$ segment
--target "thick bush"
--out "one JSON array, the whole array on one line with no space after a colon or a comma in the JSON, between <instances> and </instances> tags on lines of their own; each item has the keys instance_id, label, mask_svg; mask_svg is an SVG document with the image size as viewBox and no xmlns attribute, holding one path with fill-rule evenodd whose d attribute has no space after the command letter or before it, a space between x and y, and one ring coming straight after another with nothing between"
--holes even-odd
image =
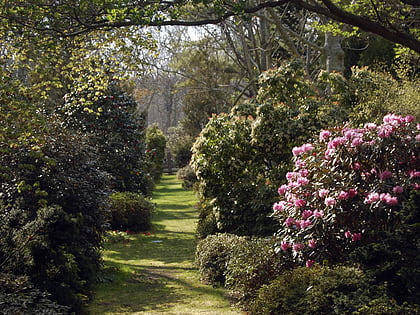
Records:
<instances>
[{"instance_id":1,"label":"thick bush","mask_svg":"<svg viewBox=\"0 0 420 315\"><path fill-rule=\"evenodd\" d=\"M194 144L191 164L197 175L199 183L200 202L211 202L216 220L218 231L244 235L255 235L266 236L274 233L275 227L268 217L271 212L272 202L271 192L275 191L282 182L287 170L291 167L292 147L306 141L321 128L333 125L345 116L345 110L340 111L332 101L320 95L315 84L307 80L299 64L293 64L268 71L261 76L259 93L256 102L239 105L233 108L230 114L223 114L212 117Z\"/></svg>"},{"instance_id":2,"label":"thick bush","mask_svg":"<svg viewBox=\"0 0 420 315\"><path fill-rule=\"evenodd\" d=\"M146 139L145 137L146 145L146 155L148 163L148 170L151 176L155 182L159 181L162 175L163 171L163 163L165 156L166 139L163 133L156 124L149 126L146 130Z\"/></svg>"},{"instance_id":3,"label":"thick bush","mask_svg":"<svg viewBox=\"0 0 420 315\"><path fill-rule=\"evenodd\" d=\"M244 240L238 244L232 249L225 273L226 280L225 285L233 294L237 299L246 304L247 301L255 296L256 292L261 286L269 283L288 267L286 260L280 260L278 255L275 250L275 239L269 239L253 238Z\"/></svg>"},{"instance_id":4,"label":"thick bush","mask_svg":"<svg viewBox=\"0 0 420 315\"><path fill-rule=\"evenodd\" d=\"M57 315L70 314L70 308L63 306L51 301L48 293L42 292L34 287L30 282L27 277L21 276L17 276L10 274L0 273L0 297L1 313L4 314L24 315L29 314L41 314Z\"/></svg>"},{"instance_id":5,"label":"thick bush","mask_svg":"<svg viewBox=\"0 0 420 315\"><path fill-rule=\"evenodd\" d=\"M109 222L110 228L114 230L136 232L146 231L150 229L152 225L151 222L151 217L155 209L155 205L141 194L129 192L118 192L110 195L109 200Z\"/></svg>"},{"instance_id":6,"label":"thick bush","mask_svg":"<svg viewBox=\"0 0 420 315\"><path fill-rule=\"evenodd\" d=\"M177 178L181 180L182 180L182 185L184 189L192 189L194 185L197 181L197 178L194 171L190 165L188 164L182 168L177 171Z\"/></svg>"},{"instance_id":7,"label":"thick bush","mask_svg":"<svg viewBox=\"0 0 420 315\"><path fill-rule=\"evenodd\" d=\"M269 284L261 287L256 298L250 307L250 313L259 315L278 314L309 314L390 314L418 314L419 309L416 305L406 306L398 306L386 293L386 286L376 286L372 279L359 269L353 267L338 266L334 267L310 268L300 267L285 272ZM393 311L388 313L378 312L379 309Z\"/></svg>"},{"instance_id":8,"label":"thick bush","mask_svg":"<svg viewBox=\"0 0 420 315\"><path fill-rule=\"evenodd\" d=\"M274 218L282 225L277 234L281 240L279 250L290 254L297 263L306 263L309 267L316 261L328 260L333 263L347 261L352 250L361 245L382 242L383 232L393 232L400 226L405 214L403 208L409 197L410 191L420 189L420 125L413 122L414 118L410 116L402 117L388 114L381 125L370 123L361 128L344 127L321 131L318 141L293 148L295 166L294 170L286 175L289 183L279 187L280 201L274 204Z\"/></svg>"},{"instance_id":9,"label":"thick bush","mask_svg":"<svg viewBox=\"0 0 420 315\"><path fill-rule=\"evenodd\" d=\"M224 285L225 281L225 276L229 259L230 259L233 248L239 244L245 241L245 237L241 237L232 234L222 233L220 234L210 235L206 238L198 242L196 250L196 255L195 264L197 265L200 275L202 281L215 286L220 285Z\"/></svg>"},{"instance_id":10,"label":"thick bush","mask_svg":"<svg viewBox=\"0 0 420 315\"><path fill-rule=\"evenodd\" d=\"M110 80L100 91L93 81L85 83L84 87L66 95L64 104L61 111L65 118L67 128L83 132L91 138L98 151L101 169L113 176L113 189L117 191L124 191L141 192L145 195L150 195L153 185L152 180L148 174L148 163L146 158L145 135L145 126L146 122L144 114L137 114L137 103L126 93L122 91L118 81ZM92 98L93 91L97 91L99 95Z\"/></svg>"},{"instance_id":11,"label":"thick bush","mask_svg":"<svg viewBox=\"0 0 420 315\"><path fill-rule=\"evenodd\" d=\"M103 206L109 183L107 174L99 170L95 150L89 143L89 139L76 132L69 132L51 117L49 129L45 131L42 141L35 143L17 143L13 150L4 150L0 158L2 168L0 204L0 214L3 223L1 227L0 258L2 270L18 275L27 275L36 288L50 293L53 300L61 304L71 306L73 310L80 311L82 304L90 294L90 289L100 265L100 253L101 241L105 226Z\"/></svg>"}]
</instances>

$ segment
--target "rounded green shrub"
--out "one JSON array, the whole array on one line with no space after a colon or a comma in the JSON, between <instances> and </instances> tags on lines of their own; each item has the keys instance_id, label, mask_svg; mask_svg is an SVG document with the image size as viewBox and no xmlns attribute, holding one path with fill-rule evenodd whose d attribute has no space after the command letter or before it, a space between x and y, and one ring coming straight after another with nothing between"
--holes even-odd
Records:
<instances>
[{"instance_id":1,"label":"rounded green shrub","mask_svg":"<svg viewBox=\"0 0 420 315\"><path fill-rule=\"evenodd\" d=\"M286 261L281 259L275 250L275 239L251 238L239 243L233 248L227 265L226 274L226 287L230 289L235 297L244 303L255 296L256 291L263 285L268 283L279 275L286 267Z\"/></svg>"},{"instance_id":2,"label":"rounded green shrub","mask_svg":"<svg viewBox=\"0 0 420 315\"><path fill-rule=\"evenodd\" d=\"M374 280L358 268L345 266L337 266L333 267L319 267L311 268L299 267L285 272L269 284L262 287L258 292L257 297L250 307L250 313L259 315L278 314L286 315L305 314L309 315L320 314L386 314L377 311L380 309L401 310L405 308L399 306L387 295L385 285L380 286L374 285ZM418 310L417 306L410 304L406 309ZM387 314L416 314L410 313L392 312ZM373 313L368 313L367 310L373 310L377 310Z\"/></svg>"},{"instance_id":3,"label":"rounded green shrub","mask_svg":"<svg viewBox=\"0 0 420 315\"><path fill-rule=\"evenodd\" d=\"M135 232L148 231L152 226L151 221L151 217L155 209L155 205L139 193L127 192L117 192L110 195L109 200L109 220L110 228L114 230Z\"/></svg>"},{"instance_id":4,"label":"rounded green shrub","mask_svg":"<svg viewBox=\"0 0 420 315\"><path fill-rule=\"evenodd\" d=\"M181 168L177 171L177 178L183 181L182 185L184 189L192 189L194 185L197 181L197 178L194 171L190 165L189 164Z\"/></svg>"},{"instance_id":5,"label":"rounded green shrub","mask_svg":"<svg viewBox=\"0 0 420 315\"><path fill-rule=\"evenodd\" d=\"M219 233L221 234L210 235L198 243L196 251L196 257L195 262L198 267L201 279L204 282L215 286L220 285L224 285L225 281L225 276L229 259L230 259L233 248L239 244L245 241L245 237L241 237L236 235L225 233Z\"/></svg>"}]
</instances>

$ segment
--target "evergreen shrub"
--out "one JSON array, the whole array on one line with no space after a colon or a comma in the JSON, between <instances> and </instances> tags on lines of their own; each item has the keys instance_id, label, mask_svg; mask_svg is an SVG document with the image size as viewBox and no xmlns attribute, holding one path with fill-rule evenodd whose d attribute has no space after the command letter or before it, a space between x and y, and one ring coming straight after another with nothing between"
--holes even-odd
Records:
<instances>
[{"instance_id":1,"label":"evergreen shrub","mask_svg":"<svg viewBox=\"0 0 420 315\"><path fill-rule=\"evenodd\" d=\"M136 232L147 231L152 227L151 218L155 210L155 205L141 194L130 192L117 192L110 195L109 200L109 224L111 229L114 230Z\"/></svg>"}]
</instances>

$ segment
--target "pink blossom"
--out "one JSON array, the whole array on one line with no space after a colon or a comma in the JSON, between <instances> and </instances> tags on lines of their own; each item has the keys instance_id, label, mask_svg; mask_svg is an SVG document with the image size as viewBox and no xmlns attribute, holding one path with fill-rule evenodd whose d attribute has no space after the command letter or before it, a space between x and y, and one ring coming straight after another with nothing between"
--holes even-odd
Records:
<instances>
[{"instance_id":1,"label":"pink blossom","mask_svg":"<svg viewBox=\"0 0 420 315\"><path fill-rule=\"evenodd\" d=\"M355 233L351 235L351 237L352 241L357 241L361 240L362 236L361 233Z\"/></svg>"},{"instance_id":2,"label":"pink blossom","mask_svg":"<svg viewBox=\"0 0 420 315\"><path fill-rule=\"evenodd\" d=\"M390 137L390 136L394 130L394 128L393 127L389 125L385 125L378 128L378 136L381 138L386 138Z\"/></svg>"},{"instance_id":3,"label":"pink blossom","mask_svg":"<svg viewBox=\"0 0 420 315\"><path fill-rule=\"evenodd\" d=\"M394 188L393 186L393 192L396 193L402 193L404 191L403 187L399 186L395 186Z\"/></svg>"},{"instance_id":4,"label":"pink blossom","mask_svg":"<svg viewBox=\"0 0 420 315\"><path fill-rule=\"evenodd\" d=\"M410 177L411 178L420 177L420 171L411 170L411 171L408 172L408 173Z\"/></svg>"},{"instance_id":5,"label":"pink blossom","mask_svg":"<svg viewBox=\"0 0 420 315\"><path fill-rule=\"evenodd\" d=\"M283 211L285 209L286 203L285 201L281 201L279 202L274 204L273 206L273 210L276 211Z\"/></svg>"},{"instance_id":6,"label":"pink blossom","mask_svg":"<svg viewBox=\"0 0 420 315\"><path fill-rule=\"evenodd\" d=\"M304 207L307 203L305 200L301 199L297 199L294 204L295 204L296 207Z\"/></svg>"},{"instance_id":7,"label":"pink blossom","mask_svg":"<svg viewBox=\"0 0 420 315\"><path fill-rule=\"evenodd\" d=\"M363 143L363 139L359 137L357 137L353 139L352 142L352 146L355 147L359 146Z\"/></svg>"},{"instance_id":8,"label":"pink blossom","mask_svg":"<svg viewBox=\"0 0 420 315\"><path fill-rule=\"evenodd\" d=\"M415 183L413 184L412 185L413 189L416 190L420 190L420 184L419 183Z\"/></svg>"},{"instance_id":9,"label":"pink blossom","mask_svg":"<svg viewBox=\"0 0 420 315\"><path fill-rule=\"evenodd\" d=\"M295 225L295 221L294 218L290 217L288 217L285 221L285 225L289 227L293 225L294 223Z\"/></svg>"},{"instance_id":10,"label":"pink blossom","mask_svg":"<svg viewBox=\"0 0 420 315\"><path fill-rule=\"evenodd\" d=\"M309 180L305 177L300 177L297 179L297 183L302 186L304 186L308 184L309 182Z\"/></svg>"},{"instance_id":11,"label":"pink blossom","mask_svg":"<svg viewBox=\"0 0 420 315\"><path fill-rule=\"evenodd\" d=\"M309 171L306 169L301 169L299 172L300 175L304 177L307 177L309 175Z\"/></svg>"},{"instance_id":12,"label":"pink blossom","mask_svg":"<svg viewBox=\"0 0 420 315\"><path fill-rule=\"evenodd\" d=\"M416 125L417 130L420 130L420 123Z\"/></svg>"},{"instance_id":13,"label":"pink blossom","mask_svg":"<svg viewBox=\"0 0 420 315\"><path fill-rule=\"evenodd\" d=\"M299 227L302 229L304 229L312 225L312 222L309 220L300 220L299 223Z\"/></svg>"},{"instance_id":14,"label":"pink blossom","mask_svg":"<svg viewBox=\"0 0 420 315\"><path fill-rule=\"evenodd\" d=\"M418 140L420 143L420 134L417 134L415 138L417 142Z\"/></svg>"},{"instance_id":15,"label":"pink blossom","mask_svg":"<svg viewBox=\"0 0 420 315\"><path fill-rule=\"evenodd\" d=\"M303 152L306 153L307 153L311 152L314 148L312 144L308 143L307 143L303 145L302 148Z\"/></svg>"},{"instance_id":16,"label":"pink blossom","mask_svg":"<svg viewBox=\"0 0 420 315\"><path fill-rule=\"evenodd\" d=\"M330 206L332 206L336 204L336 200L332 197L327 197L325 200L325 205Z\"/></svg>"},{"instance_id":17,"label":"pink blossom","mask_svg":"<svg viewBox=\"0 0 420 315\"><path fill-rule=\"evenodd\" d=\"M294 156L298 156L302 154L303 152L303 151L301 147L294 147L292 150L292 152Z\"/></svg>"},{"instance_id":18,"label":"pink blossom","mask_svg":"<svg viewBox=\"0 0 420 315\"><path fill-rule=\"evenodd\" d=\"M303 220L304 219L306 219L310 217L311 215L312 217L313 212L310 210L304 210L302 213Z\"/></svg>"},{"instance_id":19,"label":"pink blossom","mask_svg":"<svg viewBox=\"0 0 420 315\"><path fill-rule=\"evenodd\" d=\"M357 196L358 193L356 189L352 188L348 190L348 192L349 198L353 198L353 197Z\"/></svg>"},{"instance_id":20,"label":"pink blossom","mask_svg":"<svg viewBox=\"0 0 420 315\"><path fill-rule=\"evenodd\" d=\"M350 167L354 170L359 170L361 167L360 163L356 162Z\"/></svg>"},{"instance_id":21,"label":"pink blossom","mask_svg":"<svg viewBox=\"0 0 420 315\"><path fill-rule=\"evenodd\" d=\"M383 180L387 179L392 178L392 172L387 170L384 171L379 174L379 178L382 180Z\"/></svg>"},{"instance_id":22,"label":"pink blossom","mask_svg":"<svg viewBox=\"0 0 420 315\"><path fill-rule=\"evenodd\" d=\"M279 195L283 195L287 192L288 188L288 186L284 184L285 185L281 185L278 189L278 193Z\"/></svg>"},{"instance_id":23,"label":"pink blossom","mask_svg":"<svg viewBox=\"0 0 420 315\"><path fill-rule=\"evenodd\" d=\"M346 231L344 234L345 238L351 238L352 237L352 233L350 231Z\"/></svg>"},{"instance_id":24,"label":"pink blossom","mask_svg":"<svg viewBox=\"0 0 420 315\"><path fill-rule=\"evenodd\" d=\"M295 180L299 175L299 173L297 172L287 172L286 175L286 179L290 181L291 180Z\"/></svg>"},{"instance_id":25,"label":"pink blossom","mask_svg":"<svg viewBox=\"0 0 420 315\"><path fill-rule=\"evenodd\" d=\"M328 142L328 148L330 149L334 149L338 147L338 146L343 144L347 142L347 139L344 137L337 137Z\"/></svg>"},{"instance_id":26,"label":"pink blossom","mask_svg":"<svg viewBox=\"0 0 420 315\"><path fill-rule=\"evenodd\" d=\"M315 218L319 218L324 216L324 212L321 210L322 211L316 210L315 210L314 209L313 214Z\"/></svg>"},{"instance_id":27,"label":"pink blossom","mask_svg":"<svg viewBox=\"0 0 420 315\"><path fill-rule=\"evenodd\" d=\"M297 244L293 244L292 247L294 251L299 251L303 249L304 247L304 245L300 243L295 243Z\"/></svg>"},{"instance_id":28,"label":"pink blossom","mask_svg":"<svg viewBox=\"0 0 420 315\"><path fill-rule=\"evenodd\" d=\"M349 193L345 191L341 191L338 196L338 199L343 200L345 200L349 198Z\"/></svg>"},{"instance_id":29,"label":"pink blossom","mask_svg":"<svg viewBox=\"0 0 420 315\"><path fill-rule=\"evenodd\" d=\"M315 261L313 260L307 260L306 262L306 266L307 268L311 268L315 263Z\"/></svg>"},{"instance_id":30,"label":"pink blossom","mask_svg":"<svg viewBox=\"0 0 420 315\"><path fill-rule=\"evenodd\" d=\"M290 248L290 244L286 242L282 242L280 246L281 250L286 251Z\"/></svg>"},{"instance_id":31,"label":"pink blossom","mask_svg":"<svg viewBox=\"0 0 420 315\"><path fill-rule=\"evenodd\" d=\"M316 248L317 244L317 241L314 239L312 239L308 241L308 246L313 249Z\"/></svg>"},{"instance_id":32,"label":"pink blossom","mask_svg":"<svg viewBox=\"0 0 420 315\"><path fill-rule=\"evenodd\" d=\"M323 198L324 197L329 193L329 190L323 188L319 190L318 193L319 197Z\"/></svg>"},{"instance_id":33,"label":"pink blossom","mask_svg":"<svg viewBox=\"0 0 420 315\"><path fill-rule=\"evenodd\" d=\"M379 193L373 192L371 194L370 192L366 198L365 198L364 202L368 204L374 203L375 202L379 200L380 198L380 197Z\"/></svg>"},{"instance_id":34,"label":"pink blossom","mask_svg":"<svg viewBox=\"0 0 420 315\"><path fill-rule=\"evenodd\" d=\"M411 115L406 115L408 116L404 117L404 121L408 123L414 122L415 121L415 117Z\"/></svg>"},{"instance_id":35,"label":"pink blossom","mask_svg":"<svg viewBox=\"0 0 420 315\"><path fill-rule=\"evenodd\" d=\"M396 114L389 114L385 116L384 115L383 122L386 123L387 123L391 125L397 126L401 124L401 123L405 121L403 117L395 115Z\"/></svg>"},{"instance_id":36,"label":"pink blossom","mask_svg":"<svg viewBox=\"0 0 420 315\"><path fill-rule=\"evenodd\" d=\"M295 162L295 167L298 168L298 169L306 166L306 163L300 159L297 159Z\"/></svg>"},{"instance_id":37,"label":"pink blossom","mask_svg":"<svg viewBox=\"0 0 420 315\"><path fill-rule=\"evenodd\" d=\"M368 123L364 125L364 129L365 128L369 130L373 130L377 128L377 125L373 123Z\"/></svg>"},{"instance_id":38,"label":"pink blossom","mask_svg":"<svg viewBox=\"0 0 420 315\"><path fill-rule=\"evenodd\" d=\"M331 148L329 150L328 148L325 152L324 156L326 160L330 160L332 155L335 153L335 149Z\"/></svg>"},{"instance_id":39,"label":"pink blossom","mask_svg":"<svg viewBox=\"0 0 420 315\"><path fill-rule=\"evenodd\" d=\"M394 197L392 196L388 193L383 193L381 194L380 195L380 200L390 205L394 205L398 204L398 200L397 197Z\"/></svg>"},{"instance_id":40,"label":"pink blossom","mask_svg":"<svg viewBox=\"0 0 420 315\"><path fill-rule=\"evenodd\" d=\"M331 136L331 132L327 130L322 130L320 133L319 137L320 141L322 141L326 140Z\"/></svg>"}]
</instances>

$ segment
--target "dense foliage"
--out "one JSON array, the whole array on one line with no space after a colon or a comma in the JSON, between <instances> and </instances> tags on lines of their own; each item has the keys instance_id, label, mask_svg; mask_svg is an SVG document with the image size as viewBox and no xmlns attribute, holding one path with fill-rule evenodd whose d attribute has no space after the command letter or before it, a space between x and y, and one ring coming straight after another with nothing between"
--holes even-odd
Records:
<instances>
[{"instance_id":1,"label":"dense foliage","mask_svg":"<svg viewBox=\"0 0 420 315\"><path fill-rule=\"evenodd\" d=\"M306 79L301 64L295 62L265 73L261 78L261 87L257 99L258 103L252 103L235 106L229 114L223 114L213 117L203 130L193 146L193 154L192 165L199 180L200 201L208 206L201 208L207 210L210 206L213 210L207 214L214 217L217 231L245 235L270 235L274 230L273 221L267 217L271 212L273 193L290 167L291 148L309 138L316 131L325 126L332 125L345 116L345 108L337 110L330 99L322 97L315 84ZM206 216L200 217L200 222L211 222Z\"/></svg>"},{"instance_id":2,"label":"dense foliage","mask_svg":"<svg viewBox=\"0 0 420 315\"><path fill-rule=\"evenodd\" d=\"M141 194L129 192L118 192L110 195L108 219L108 222L112 230L135 232L148 231L151 227L151 217L155 209L155 205L151 202L143 197Z\"/></svg>"},{"instance_id":3,"label":"dense foliage","mask_svg":"<svg viewBox=\"0 0 420 315\"><path fill-rule=\"evenodd\" d=\"M163 163L165 156L166 138L162 131L158 127L157 125L152 125L147 127L145 140L146 144L146 153L148 165L147 166L149 172L154 181L159 181L162 175L163 171Z\"/></svg>"}]
</instances>

